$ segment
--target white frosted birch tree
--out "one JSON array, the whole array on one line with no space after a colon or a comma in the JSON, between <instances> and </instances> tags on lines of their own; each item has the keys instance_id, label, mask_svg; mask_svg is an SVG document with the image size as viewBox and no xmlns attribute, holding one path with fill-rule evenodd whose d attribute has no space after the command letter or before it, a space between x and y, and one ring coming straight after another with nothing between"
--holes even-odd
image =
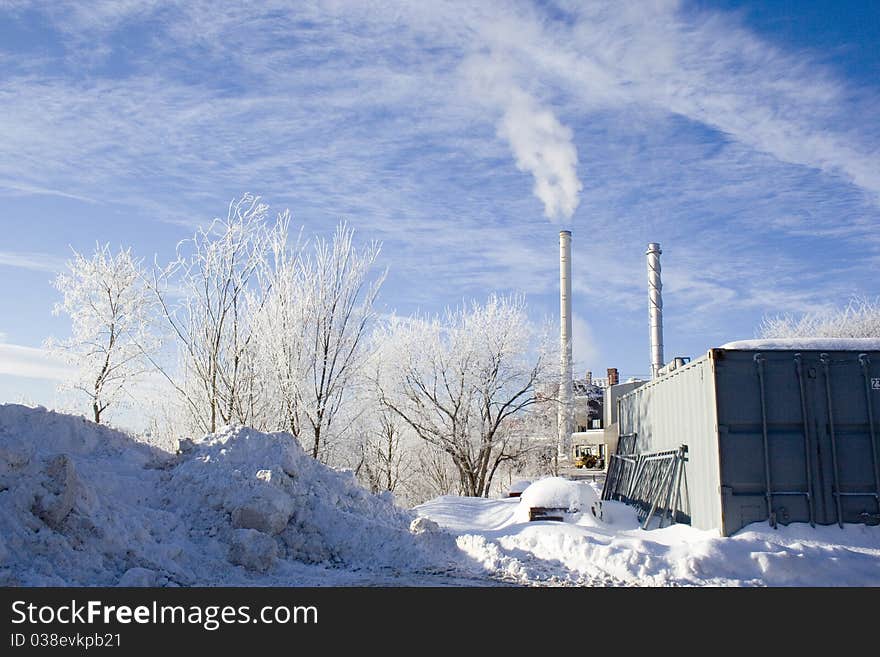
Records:
<instances>
[{"instance_id":1,"label":"white frosted birch tree","mask_svg":"<svg viewBox=\"0 0 880 657\"><path fill-rule=\"evenodd\" d=\"M106 410L131 393L131 386L150 366L145 354L151 353L158 345L150 330L150 318L154 308L153 298L145 285L141 260L134 259L129 249L120 249L115 255L107 244L97 246L91 258L74 251L74 258L68 262L67 272L58 274L53 286L62 294L62 300L54 306L54 315L67 314L71 320L71 337L65 340L49 340L46 345L73 366L74 375L65 385L85 395L89 400L93 422L101 423Z\"/></svg>"},{"instance_id":2,"label":"white frosted birch tree","mask_svg":"<svg viewBox=\"0 0 880 657\"><path fill-rule=\"evenodd\" d=\"M353 243L354 231L343 223L338 226L331 240L316 238L310 246L288 250L285 239L275 243L273 269L268 281L269 294L255 315L259 336L260 369L276 400L275 406L283 419L280 427L293 433L314 458L327 459L335 441L344 433L356 413L340 413L344 400L353 398L366 361L366 341L368 330L375 316L374 303L386 274L373 272L380 248L375 241L359 248Z\"/></svg>"},{"instance_id":3,"label":"white frosted birch tree","mask_svg":"<svg viewBox=\"0 0 880 657\"><path fill-rule=\"evenodd\" d=\"M810 337L835 338L873 338L880 337L880 299L854 297L845 307L796 315L781 315L764 318L757 335L762 338L787 338Z\"/></svg>"},{"instance_id":4,"label":"white frosted birch tree","mask_svg":"<svg viewBox=\"0 0 880 657\"><path fill-rule=\"evenodd\" d=\"M208 228L199 229L192 238L179 243L176 258L167 266L156 271L151 285L162 314L178 346L178 361L172 365L157 365L158 369L180 394L197 428L204 432L214 432L223 424L233 423L250 424L256 419L258 406L262 401L254 365L253 298L264 300L268 276L264 269L273 229L265 223L269 207L253 195L247 194L230 203L226 219L216 218Z\"/></svg>"}]
</instances>

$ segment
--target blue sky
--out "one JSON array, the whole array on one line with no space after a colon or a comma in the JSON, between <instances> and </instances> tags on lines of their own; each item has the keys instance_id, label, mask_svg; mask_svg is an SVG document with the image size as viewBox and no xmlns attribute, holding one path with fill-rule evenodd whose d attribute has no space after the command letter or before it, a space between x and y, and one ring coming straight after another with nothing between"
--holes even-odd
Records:
<instances>
[{"instance_id":1,"label":"blue sky","mask_svg":"<svg viewBox=\"0 0 880 657\"><path fill-rule=\"evenodd\" d=\"M379 301L384 310L432 311L495 291L524 291L536 319L558 316L558 230L572 229L576 368L598 372L615 365L625 377L649 372L644 250L650 240L663 244L666 355L697 355L725 341L751 337L764 314L810 310L845 302L854 294L877 296L880 237L880 4L873 2L441 2L280 2L242 3L142 1L36 2L0 0L0 344L0 400L31 399L51 404L58 371L38 350L46 336L65 333L65 321L50 315L56 297L49 281L73 248L90 251L96 240L132 246L137 255L165 259L194 226L224 212L230 199L250 190L279 210L288 207L307 232L328 232L344 217L363 239L381 239L389 277Z\"/></svg>"}]
</instances>

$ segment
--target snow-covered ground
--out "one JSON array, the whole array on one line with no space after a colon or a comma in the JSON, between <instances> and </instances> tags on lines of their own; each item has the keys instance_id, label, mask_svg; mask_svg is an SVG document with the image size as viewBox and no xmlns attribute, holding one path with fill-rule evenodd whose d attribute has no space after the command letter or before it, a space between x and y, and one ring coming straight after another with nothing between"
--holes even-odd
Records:
<instances>
[{"instance_id":1,"label":"snow-covered ground","mask_svg":"<svg viewBox=\"0 0 880 657\"><path fill-rule=\"evenodd\" d=\"M351 473L335 471L309 458L290 436L233 428L203 439L176 457L134 441L131 437L76 417L15 405L0 405L0 585L131 585L164 586L214 585L367 586L608 585L755 585L880 586L880 527L811 527L794 525L776 530L753 524L730 539L681 525L646 532L639 529L633 511L620 503L603 503L600 519L591 510L598 498L591 484L541 480L520 500L441 497L408 512L360 488ZM567 522L527 522L528 506L538 500L568 506Z\"/></svg>"},{"instance_id":2,"label":"snow-covered ground","mask_svg":"<svg viewBox=\"0 0 880 657\"><path fill-rule=\"evenodd\" d=\"M645 531L640 528L633 509L619 502L604 502L602 522L585 513L573 522L521 522L521 504L516 498L495 500L451 497L442 497L417 507L417 511L458 535L458 546L487 569L520 584L629 586L880 586L880 527L857 526L812 528L806 524L795 524L774 530L767 524L752 524L730 538L722 538L717 532L701 531L683 524Z\"/></svg>"}]
</instances>

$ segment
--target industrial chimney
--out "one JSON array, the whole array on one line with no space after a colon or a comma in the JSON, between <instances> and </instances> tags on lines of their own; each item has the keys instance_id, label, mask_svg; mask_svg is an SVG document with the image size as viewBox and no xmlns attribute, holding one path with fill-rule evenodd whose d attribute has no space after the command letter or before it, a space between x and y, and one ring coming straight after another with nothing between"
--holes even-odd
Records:
<instances>
[{"instance_id":1,"label":"industrial chimney","mask_svg":"<svg viewBox=\"0 0 880 657\"><path fill-rule=\"evenodd\" d=\"M606 370L607 374L607 386L610 387L614 385L618 385L619 381L619 373L617 368L609 368Z\"/></svg>"},{"instance_id":2,"label":"industrial chimney","mask_svg":"<svg viewBox=\"0 0 880 657\"><path fill-rule=\"evenodd\" d=\"M651 370L652 378L657 378L659 370L664 366L662 312L663 307L662 298L661 265L659 257L662 252L659 243L649 243L646 251L647 259L647 267L649 290L649 314L651 353Z\"/></svg>"},{"instance_id":3,"label":"industrial chimney","mask_svg":"<svg viewBox=\"0 0 880 657\"><path fill-rule=\"evenodd\" d=\"M560 354L561 360L558 417L558 456L563 459L568 458L571 447L571 437L573 426L572 353L571 335L572 331L571 286L571 231L560 231Z\"/></svg>"}]
</instances>

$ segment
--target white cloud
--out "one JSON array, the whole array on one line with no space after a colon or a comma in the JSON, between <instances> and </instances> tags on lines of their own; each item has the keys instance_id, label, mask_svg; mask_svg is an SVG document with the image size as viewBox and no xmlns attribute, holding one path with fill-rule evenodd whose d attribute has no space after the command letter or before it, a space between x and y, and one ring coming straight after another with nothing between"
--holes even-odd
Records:
<instances>
[{"instance_id":1,"label":"white cloud","mask_svg":"<svg viewBox=\"0 0 880 657\"><path fill-rule=\"evenodd\" d=\"M71 199L89 203L98 203L95 199L71 193L56 189L51 189L18 181L0 180L0 191L5 191L8 196L24 196L28 195L45 196L53 196Z\"/></svg>"},{"instance_id":2,"label":"white cloud","mask_svg":"<svg viewBox=\"0 0 880 657\"><path fill-rule=\"evenodd\" d=\"M11 344L0 344L0 374L18 377L42 379L61 381L69 378L71 372L70 367L60 359L44 349L28 347Z\"/></svg>"},{"instance_id":3,"label":"white cloud","mask_svg":"<svg viewBox=\"0 0 880 657\"><path fill-rule=\"evenodd\" d=\"M0 266L8 266L36 271L53 272L58 272L64 269L66 265L64 260L58 257L42 253L0 251Z\"/></svg>"}]
</instances>

